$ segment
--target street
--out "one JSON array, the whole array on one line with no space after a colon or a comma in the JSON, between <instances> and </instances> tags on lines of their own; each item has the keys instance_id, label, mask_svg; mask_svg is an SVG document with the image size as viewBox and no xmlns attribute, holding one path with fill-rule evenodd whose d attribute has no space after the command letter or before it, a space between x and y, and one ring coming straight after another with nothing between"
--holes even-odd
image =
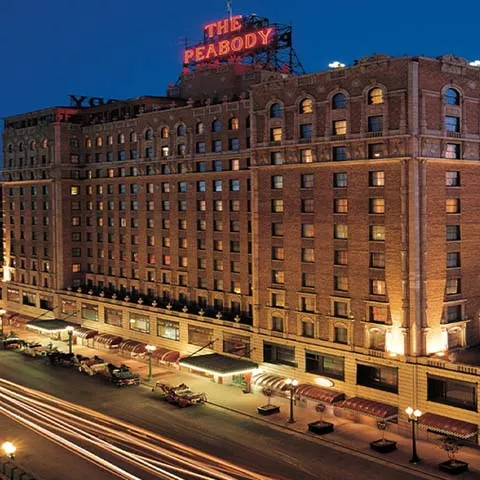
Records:
<instances>
[{"instance_id":1,"label":"street","mask_svg":"<svg viewBox=\"0 0 480 480\"><path fill-rule=\"evenodd\" d=\"M322 480L343 478L404 480L422 477L371 461L358 455L329 447L288 432L273 429L269 426L246 417L205 405L181 409L162 401L144 386L118 389L100 378L84 376L72 369L46 366L42 359L33 359L11 351L0 351L0 375L3 379L45 392L54 396L135 425L193 448L274 479ZM58 458L58 452L43 448L29 453L32 457L29 465L39 464L38 472L44 472L46 463L53 465L52 457ZM83 470L86 460L73 458L73 453L64 454L61 464L64 468L63 458L67 458L72 472ZM65 478L58 471L42 479ZM105 473L89 476L96 479L115 477L102 477ZM41 444L50 442L42 439ZM5 399L0 404L5 407Z\"/></svg>"}]
</instances>

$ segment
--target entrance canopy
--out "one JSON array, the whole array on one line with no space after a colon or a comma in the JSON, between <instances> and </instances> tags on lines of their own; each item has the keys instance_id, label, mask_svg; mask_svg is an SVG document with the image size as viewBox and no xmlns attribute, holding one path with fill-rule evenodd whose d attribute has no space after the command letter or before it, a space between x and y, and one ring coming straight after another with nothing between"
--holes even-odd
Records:
<instances>
[{"instance_id":1,"label":"entrance canopy","mask_svg":"<svg viewBox=\"0 0 480 480\"><path fill-rule=\"evenodd\" d=\"M73 323L65 321L60 319L50 320L43 319L41 320L34 320L27 322L26 327L27 328L38 331L44 333L57 333L66 331L67 327L78 327L78 324Z\"/></svg>"},{"instance_id":2,"label":"entrance canopy","mask_svg":"<svg viewBox=\"0 0 480 480\"><path fill-rule=\"evenodd\" d=\"M251 361L232 357L216 353L210 354L188 357L179 361L180 366L222 377L232 375L238 375L252 372L259 367L257 364Z\"/></svg>"},{"instance_id":3,"label":"entrance canopy","mask_svg":"<svg viewBox=\"0 0 480 480\"><path fill-rule=\"evenodd\" d=\"M466 439L476 436L478 432L478 426L474 424L439 415L431 413L424 413L419 419L419 427L428 430L432 432L459 438Z\"/></svg>"},{"instance_id":4,"label":"entrance canopy","mask_svg":"<svg viewBox=\"0 0 480 480\"><path fill-rule=\"evenodd\" d=\"M85 327L76 327L73 332L73 335L78 338L87 339L88 339L92 338L98 334L98 331Z\"/></svg>"},{"instance_id":5,"label":"entrance canopy","mask_svg":"<svg viewBox=\"0 0 480 480\"><path fill-rule=\"evenodd\" d=\"M346 409L370 416L379 420L383 420L387 421L396 418L398 415L398 407L374 401L359 397L354 397L344 401L341 406Z\"/></svg>"}]
</instances>

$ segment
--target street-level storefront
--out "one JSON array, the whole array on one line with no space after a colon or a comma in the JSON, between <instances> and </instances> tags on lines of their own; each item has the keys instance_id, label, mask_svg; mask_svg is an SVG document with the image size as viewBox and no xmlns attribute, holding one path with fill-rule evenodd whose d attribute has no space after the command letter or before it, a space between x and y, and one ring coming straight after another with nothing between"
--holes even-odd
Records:
<instances>
[{"instance_id":1,"label":"street-level storefront","mask_svg":"<svg viewBox=\"0 0 480 480\"><path fill-rule=\"evenodd\" d=\"M78 325L64 320L58 319L52 320L38 319L27 322L25 326L27 329L35 331L42 335L46 336L54 340L68 340L68 327L74 327L72 328L78 327Z\"/></svg>"}]
</instances>

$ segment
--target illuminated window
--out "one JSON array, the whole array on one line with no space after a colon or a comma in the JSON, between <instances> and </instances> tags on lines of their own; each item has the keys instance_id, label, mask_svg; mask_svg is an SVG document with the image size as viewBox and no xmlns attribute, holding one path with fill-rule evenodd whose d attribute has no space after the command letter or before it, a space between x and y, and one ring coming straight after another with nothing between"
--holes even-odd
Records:
<instances>
[{"instance_id":1,"label":"illuminated window","mask_svg":"<svg viewBox=\"0 0 480 480\"><path fill-rule=\"evenodd\" d=\"M131 132L129 138L130 138L130 142L137 142L137 133L135 132Z\"/></svg>"},{"instance_id":2,"label":"illuminated window","mask_svg":"<svg viewBox=\"0 0 480 480\"><path fill-rule=\"evenodd\" d=\"M283 187L283 176L281 175L273 175L271 178L271 188L274 189L282 189Z\"/></svg>"},{"instance_id":3,"label":"illuminated window","mask_svg":"<svg viewBox=\"0 0 480 480\"><path fill-rule=\"evenodd\" d=\"M369 159L373 159L382 157L383 151L383 144L381 143L376 143L372 144L368 144L368 157Z\"/></svg>"},{"instance_id":4,"label":"illuminated window","mask_svg":"<svg viewBox=\"0 0 480 480\"><path fill-rule=\"evenodd\" d=\"M284 249L283 247L273 246L272 249L272 259L275 260L284 260Z\"/></svg>"},{"instance_id":5,"label":"illuminated window","mask_svg":"<svg viewBox=\"0 0 480 480\"><path fill-rule=\"evenodd\" d=\"M307 263L311 263L315 261L314 249L312 248L302 248L301 251L301 261Z\"/></svg>"},{"instance_id":6,"label":"illuminated window","mask_svg":"<svg viewBox=\"0 0 480 480\"><path fill-rule=\"evenodd\" d=\"M382 252L370 252L370 267L373 268L379 268L384 269L385 267L385 254Z\"/></svg>"},{"instance_id":7,"label":"illuminated window","mask_svg":"<svg viewBox=\"0 0 480 480\"><path fill-rule=\"evenodd\" d=\"M300 157L301 163L312 163L313 161L313 153L311 149L304 149L300 150Z\"/></svg>"},{"instance_id":8,"label":"illuminated window","mask_svg":"<svg viewBox=\"0 0 480 480\"><path fill-rule=\"evenodd\" d=\"M88 136L85 140L85 144L86 148L91 148L92 146L92 141Z\"/></svg>"},{"instance_id":9,"label":"illuminated window","mask_svg":"<svg viewBox=\"0 0 480 480\"><path fill-rule=\"evenodd\" d=\"M346 108L346 98L344 94L342 93L338 93L332 97L332 109L342 109Z\"/></svg>"},{"instance_id":10,"label":"illuminated window","mask_svg":"<svg viewBox=\"0 0 480 480\"><path fill-rule=\"evenodd\" d=\"M161 135L160 135L162 139L168 139L169 137L169 129L167 127L163 127L161 130Z\"/></svg>"},{"instance_id":11,"label":"illuminated window","mask_svg":"<svg viewBox=\"0 0 480 480\"><path fill-rule=\"evenodd\" d=\"M311 99L307 98L303 100L302 100L299 105L299 112L300 114L304 114L313 113L313 102Z\"/></svg>"},{"instance_id":12,"label":"illuminated window","mask_svg":"<svg viewBox=\"0 0 480 480\"><path fill-rule=\"evenodd\" d=\"M203 135L205 132L205 126L203 122L199 122L196 124L196 128L195 130L197 135Z\"/></svg>"},{"instance_id":13,"label":"illuminated window","mask_svg":"<svg viewBox=\"0 0 480 480\"><path fill-rule=\"evenodd\" d=\"M385 351L385 342L386 334L384 329L373 329L369 331L369 348L373 350L384 351Z\"/></svg>"},{"instance_id":14,"label":"illuminated window","mask_svg":"<svg viewBox=\"0 0 480 480\"><path fill-rule=\"evenodd\" d=\"M460 199L458 198L447 198L446 201L446 213L449 214L455 214L460 213Z\"/></svg>"},{"instance_id":15,"label":"illuminated window","mask_svg":"<svg viewBox=\"0 0 480 480\"><path fill-rule=\"evenodd\" d=\"M185 136L186 132L186 128L184 124L179 124L177 128L177 136Z\"/></svg>"},{"instance_id":16,"label":"illuminated window","mask_svg":"<svg viewBox=\"0 0 480 480\"><path fill-rule=\"evenodd\" d=\"M345 198L335 198L334 201L334 213L343 214L348 213L348 200Z\"/></svg>"},{"instance_id":17,"label":"illuminated window","mask_svg":"<svg viewBox=\"0 0 480 480\"><path fill-rule=\"evenodd\" d=\"M281 284L285 283L284 282L284 271L278 270L272 270L272 283Z\"/></svg>"},{"instance_id":18,"label":"illuminated window","mask_svg":"<svg viewBox=\"0 0 480 480\"><path fill-rule=\"evenodd\" d=\"M387 314L387 306L371 305L368 308L368 317L369 321L373 322L382 323L386 323L388 319Z\"/></svg>"},{"instance_id":19,"label":"illuminated window","mask_svg":"<svg viewBox=\"0 0 480 480\"><path fill-rule=\"evenodd\" d=\"M270 140L274 142L278 142L282 141L282 128L280 127L274 127L276 128L271 128L270 135Z\"/></svg>"},{"instance_id":20,"label":"illuminated window","mask_svg":"<svg viewBox=\"0 0 480 480\"><path fill-rule=\"evenodd\" d=\"M275 151L277 152L271 152L270 155L271 164L274 165L279 165L283 164L283 156L282 152L281 152Z\"/></svg>"},{"instance_id":21,"label":"illuminated window","mask_svg":"<svg viewBox=\"0 0 480 480\"><path fill-rule=\"evenodd\" d=\"M72 271L73 273L77 273L81 271L81 264L77 263L73 264L72 265Z\"/></svg>"},{"instance_id":22,"label":"illuminated window","mask_svg":"<svg viewBox=\"0 0 480 480\"><path fill-rule=\"evenodd\" d=\"M372 279L374 280L370 280L370 293L373 295L379 295L384 296L386 293L386 282L383 280Z\"/></svg>"},{"instance_id":23,"label":"illuminated window","mask_svg":"<svg viewBox=\"0 0 480 480\"><path fill-rule=\"evenodd\" d=\"M384 102L384 97L383 90L377 87L372 89L368 92L368 104L370 105L374 105L383 104Z\"/></svg>"},{"instance_id":24,"label":"illuminated window","mask_svg":"<svg viewBox=\"0 0 480 480\"><path fill-rule=\"evenodd\" d=\"M282 108L281 104L277 103L275 103L271 105L270 110L270 118L281 118L282 116Z\"/></svg>"},{"instance_id":25,"label":"illuminated window","mask_svg":"<svg viewBox=\"0 0 480 480\"><path fill-rule=\"evenodd\" d=\"M370 225L370 240L375 241L384 241L385 239L385 227L382 225Z\"/></svg>"},{"instance_id":26,"label":"illuminated window","mask_svg":"<svg viewBox=\"0 0 480 480\"><path fill-rule=\"evenodd\" d=\"M343 275L335 275L334 278L334 290L338 291L347 292L349 284L348 283L348 277Z\"/></svg>"},{"instance_id":27,"label":"illuminated window","mask_svg":"<svg viewBox=\"0 0 480 480\"><path fill-rule=\"evenodd\" d=\"M346 250L335 250L334 255L334 264L337 265L347 265L348 263L348 251Z\"/></svg>"},{"instance_id":28,"label":"illuminated window","mask_svg":"<svg viewBox=\"0 0 480 480\"><path fill-rule=\"evenodd\" d=\"M272 202L271 206L272 212L277 213L283 213L284 209L284 204L283 199L273 199Z\"/></svg>"},{"instance_id":29,"label":"illuminated window","mask_svg":"<svg viewBox=\"0 0 480 480\"><path fill-rule=\"evenodd\" d=\"M348 239L348 226L344 224L335 224L334 227L334 238L337 239Z\"/></svg>"},{"instance_id":30,"label":"illuminated window","mask_svg":"<svg viewBox=\"0 0 480 480\"><path fill-rule=\"evenodd\" d=\"M161 153L162 157L168 157L169 155L169 147L167 146L162 146L161 149Z\"/></svg>"},{"instance_id":31,"label":"illuminated window","mask_svg":"<svg viewBox=\"0 0 480 480\"><path fill-rule=\"evenodd\" d=\"M333 121L333 135L346 135L347 133L347 122L348 121L344 120Z\"/></svg>"},{"instance_id":32,"label":"illuminated window","mask_svg":"<svg viewBox=\"0 0 480 480\"><path fill-rule=\"evenodd\" d=\"M100 137L96 137L96 139L95 143L97 147L102 147L103 145L103 141L102 137L98 136Z\"/></svg>"},{"instance_id":33,"label":"illuminated window","mask_svg":"<svg viewBox=\"0 0 480 480\"><path fill-rule=\"evenodd\" d=\"M120 133L119 135L118 133L117 139L117 143L120 144L124 144L125 142L125 135L124 133Z\"/></svg>"},{"instance_id":34,"label":"illuminated window","mask_svg":"<svg viewBox=\"0 0 480 480\"><path fill-rule=\"evenodd\" d=\"M301 230L302 238L313 238L314 236L314 224L309 224L311 223L306 224L306 223L301 225Z\"/></svg>"},{"instance_id":35,"label":"illuminated window","mask_svg":"<svg viewBox=\"0 0 480 480\"><path fill-rule=\"evenodd\" d=\"M220 132L222 127L221 122L219 119L217 119L212 122L212 132Z\"/></svg>"},{"instance_id":36,"label":"illuminated window","mask_svg":"<svg viewBox=\"0 0 480 480\"><path fill-rule=\"evenodd\" d=\"M445 149L445 158L454 159L460 159L461 157L461 148L460 144L447 143Z\"/></svg>"},{"instance_id":37,"label":"illuminated window","mask_svg":"<svg viewBox=\"0 0 480 480\"><path fill-rule=\"evenodd\" d=\"M384 214L385 212L385 202L384 198L370 198L369 201L369 213L374 214Z\"/></svg>"},{"instance_id":38,"label":"illuminated window","mask_svg":"<svg viewBox=\"0 0 480 480\"><path fill-rule=\"evenodd\" d=\"M239 126L239 122L238 118L234 117L229 120L229 130L238 130Z\"/></svg>"},{"instance_id":39,"label":"illuminated window","mask_svg":"<svg viewBox=\"0 0 480 480\"><path fill-rule=\"evenodd\" d=\"M384 172L382 171L370 171L369 174L369 186L373 187L378 186L383 186L385 185L385 181Z\"/></svg>"},{"instance_id":40,"label":"illuminated window","mask_svg":"<svg viewBox=\"0 0 480 480\"><path fill-rule=\"evenodd\" d=\"M445 91L444 98L444 103L448 105L459 105L460 103L460 95L458 91L452 88L450 88Z\"/></svg>"},{"instance_id":41,"label":"illuminated window","mask_svg":"<svg viewBox=\"0 0 480 480\"><path fill-rule=\"evenodd\" d=\"M78 186L71 186L70 191L71 189L71 195L74 196L79 195L80 191L80 187Z\"/></svg>"}]
</instances>

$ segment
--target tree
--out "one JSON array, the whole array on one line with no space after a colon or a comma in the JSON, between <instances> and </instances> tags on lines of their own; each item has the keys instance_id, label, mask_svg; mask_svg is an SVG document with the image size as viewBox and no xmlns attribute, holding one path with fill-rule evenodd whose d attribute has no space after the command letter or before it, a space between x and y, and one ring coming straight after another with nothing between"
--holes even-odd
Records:
<instances>
[{"instance_id":1,"label":"tree","mask_svg":"<svg viewBox=\"0 0 480 480\"><path fill-rule=\"evenodd\" d=\"M456 438L449 436L445 436L441 438L440 448L447 453L450 462L453 466L457 463L456 456L461 447L458 443L458 441Z\"/></svg>"}]
</instances>

